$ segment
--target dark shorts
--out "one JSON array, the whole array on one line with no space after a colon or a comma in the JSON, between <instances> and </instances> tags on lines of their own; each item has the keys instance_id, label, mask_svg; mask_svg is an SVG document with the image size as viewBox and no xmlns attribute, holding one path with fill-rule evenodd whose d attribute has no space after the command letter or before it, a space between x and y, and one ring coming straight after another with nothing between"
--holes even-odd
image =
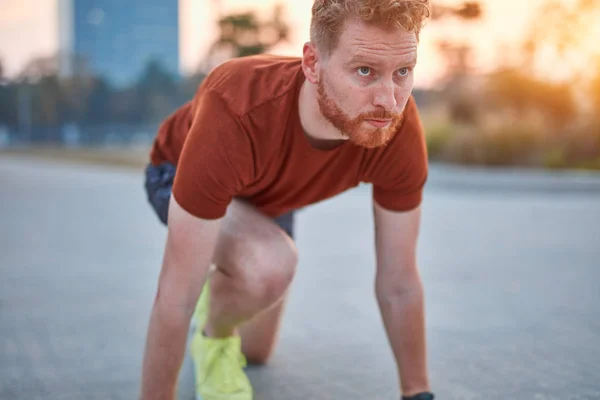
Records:
<instances>
[{"instance_id":1,"label":"dark shorts","mask_svg":"<svg viewBox=\"0 0 600 400\"><path fill-rule=\"evenodd\" d=\"M150 164L146 167L145 174L145 187L148 200L160 221L165 225L167 224L168 210L176 169L174 165L169 163L163 163L157 166ZM293 239L294 217L294 210L273 220L279 226Z\"/></svg>"}]
</instances>

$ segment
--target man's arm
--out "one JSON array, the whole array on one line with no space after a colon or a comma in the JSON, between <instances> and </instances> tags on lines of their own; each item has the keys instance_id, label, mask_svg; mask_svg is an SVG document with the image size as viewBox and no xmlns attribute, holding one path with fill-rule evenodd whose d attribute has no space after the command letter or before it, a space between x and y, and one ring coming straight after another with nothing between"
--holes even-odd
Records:
<instances>
[{"instance_id":1,"label":"man's arm","mask_svg":"<svg viewBox=\"0 0 600 400\"><path fill-rule=\"evenodd\" d=\"M186 341L191 317L208 273L217 239L221 220L203 220L188 214L172 196L169 208L168 234L157 292L150 319L143 363L141 395L142 400L159 399L163 400L175 398L177 379L184 358Z\"/></svg>"},{"instance_id":2,"label":"man's arm","mask_svg":"<svg viewBox=\"0 0 600 400\"><path fill-rule=\"evenodd\" d=\"M385 327L397 364L402 394L407 397L422 392L429 391L429 387L426 358L425 318L423 289L416 261L416 250L420 224L420 208L405 212L395 212L387 210L374 202L374 214L377 260L376 295Z\"/></svg>"}]
</instances>

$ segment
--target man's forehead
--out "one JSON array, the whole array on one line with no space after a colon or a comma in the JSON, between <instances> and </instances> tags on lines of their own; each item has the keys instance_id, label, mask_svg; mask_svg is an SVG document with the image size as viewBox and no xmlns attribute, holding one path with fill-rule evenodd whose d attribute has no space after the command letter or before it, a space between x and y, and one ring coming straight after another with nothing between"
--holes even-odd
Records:
<instances>
[{"instance_id":1,"label":"man's forehead","mask_svg":"<svg viewBox=\"0 0 600 400\"><path fill-rule=\"evenodd\" d=\"M379 60L388 62L405 63L416 62L417 56L417 42L409 39L399 39L395 41L374 40L370 40L363 38L357 38L354 40L348 41L344 43L340 43L338 54L344 62L374 61Z\"/></svg>"},{"instance_id":2,"label":"man's forehead","mask_svg":"<svg viewBox=\"0 0 600 400\"><path fill-rule=\"evenodd\" d=\"M371 49L375 51L384 51L392 49L401 50L399 49L416 50L418 44L418 40L415 32L409 32L400 27L385 29L375 26L365 26L363 23L363 26L355 27L349 26L341 32L339 39L339 44L344 47L355 48L360 48Z\"/></svg>"}]
</instances>

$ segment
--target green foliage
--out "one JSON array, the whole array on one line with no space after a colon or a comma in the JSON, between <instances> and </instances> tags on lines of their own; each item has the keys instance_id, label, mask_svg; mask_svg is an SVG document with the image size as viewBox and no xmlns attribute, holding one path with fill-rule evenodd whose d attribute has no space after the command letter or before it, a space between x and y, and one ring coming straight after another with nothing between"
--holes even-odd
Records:
<instances>
[{"instance_id":1,"label":"green foliage","mask_svg":"<svg viewBox=\"0 0 600 400\"><path fill-rule=\"evenodd\" d=\"M40 77L0 85L0 123L14 130L21 131L29 129L49 129L50 134L46 134L43 140L60 141L60 127L69 123L75 123L81 127L111 124L135 124L158 123L178 106L190 100L204 76L200 74L179 81L158 62L150 60L136 82L127 87L116 88L102 76L97 76L88 72L65 78L59 77L54 71L47 71Z\"/></svg>"},{"instance_id":2,"label":"green foliage","mask_svg":"<svg viewBox=\"0 0 600 400\"><path fill-rule=\"evenodd\" d=\"M505 117L495 123L487 122L478 126L431 120L424 121L430 160L470 165L539 167L558 169L571 168L600 170L600 124L581 124L568 130L561 130L561 134L539 122Z\"/></svg>"},{"instance_id":3,"label":"green foliage","mask_svg":"<svg viewBox=\"0 0 600 400\"><path fill-rule=\"evenodd\" d=\"M541 165L542 166L549 169L563 169L569 166L566 153L563 147L556 146L546 150L543 154L542 158Z\"/></svg>"},{"instance_id":4,"label":"green foliage","mask_svg":"<svg viewBox=\"0 0 600 400\"><path fill-rule=\"evenodd\" d=\"M434 159L441 158L445 149L452 138L453 131L451 124L440 122L435 122L430 125L425 127L427 145L427 149L429 157Z\"/></svg>"},{"instance_id":5,"label":"green foliage","mask_svg":"<svg viewBox=\"0 0 600 400\"><path fill-rule=\"evenodd\" d=\"M600 52L596 62L589 62L590 50L586 42L593 33L600 11L600 0L577 0L567 4L562 1L546 1L532 17L522 43L505 65L486 75L474 75L470 64L472 48L469 42L445 36L438 41L438 49L447 66L442 88L439 92L439 101L445 105L447 117L428 122L427 137L431 159L470 164L536 166L550 168L598 168L600 157ZM470 20L480 18L481 6L465 4L457 6L434 5L434 21L455 18L466 26ZM551 64L568 65L575 73L570 81L547 80L536 70L549 55L554 57Z\"/></svg>"},{"instance_id":6,"label":"green foliage","mask_svg":"<svg viewBox=\"0 0 600 400\"><path fill-rule=\"evenodd\" d=\"M543 81L527 75L516 69L504 69L490 75L485 93L491 106L497 109L509 109L521 117L525 117L528 113L538 112L543 114L555 124L564 125L573 119L577 113L576 105L569 85L563 83L557 84Z\"/></svg>"},{"instance_id":7,"label":"green foliage","mask_svg":"<svg viewBox=\"0 0 600 400\"><path fill-rule=\"evenodd\" d=\"M495 166L520 165L530 165L534 156L532 152L539 147L540 140L535 130L530 126L513 122L509 122L500 126L473 128L465 130L460 141L454 144L453 149L449 154L455 159L463 163Z\"/></svg>"},{"instance_id":8,"label":"green foliage","mask_svg":"<svg viewBox=\"0 0 600 400\"><path fill-rule=\"evenodd\" d=\"M534 156L533 152L541 146L541 140L534 126L524 124L510 123L502 127L496 127L482 131L480 136L476 140L480 149L481 163L488 165L516 165L514 164L526 165L532 163Z\"/></svg>"},{"instance_id":9,"label":"green foliage","mask_svg":"<svg viewBox=\"0 0 600 400\"><path fill-rule=\"evenodd\" d=\"M449 108L450 118L457 123L462 124L476 124L480 116L479 104L478 103L479 100L475 96L463 94L457 94L449 97L448 108Z\"/></svg>"},{"instance_id":10,"label":"green foliage","mask_svg":"<svg viewBox=\"0 0 600 400\"><path fill-rule=\"evenodd\" d=\"M4 124L10 126L15 125L18 117L17 104L17 86L10 83L6 85L0 85L0 124Z\"/></svg>"}]
</instances>

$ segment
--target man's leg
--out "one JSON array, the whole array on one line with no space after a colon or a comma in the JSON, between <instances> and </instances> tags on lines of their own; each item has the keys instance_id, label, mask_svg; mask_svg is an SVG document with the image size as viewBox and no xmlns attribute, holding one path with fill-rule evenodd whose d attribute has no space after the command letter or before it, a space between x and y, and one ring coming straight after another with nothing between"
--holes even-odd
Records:
<instances>
[{"instance_id":1,"label":"man's leg","mask_svg":"<svg viewBox=\"0 0 600 400\"><path fill-rule=\"evenodd\" d=\"M266 356L258 352L272 349L277 330L280 312L266 319L260 314L269 315L272 307L278 307L293 278L297 261L297 255L293 240L272 219L261 214L254 207L235 199L223 219L213 258L214 268L202 293L195 312L196 329L189 346L195 369L197 398L204 400L252 400L254 390L242 369L249 359L243 356L242 339L247 353L255 361ZM238 335L240 326L254 318L245 330L245 339ZM259 338L259 329L267 333Z\"/></svg>"},{"instance_id":2,"label":"man's leg","mask_svg":"<svg viewBox=\"0 0 600 400\"><path fill-rule=\"evenodd\" d=\"M296 250L292 240L294 228L294 213L290 212L273 220L262 215L252 207L239 201L234 201L225 218L221 235L215 254L216 271L212 275L212 285L217 291L210 322L216 319L216 329L223 331L221 335L232 332L238 324L242 343L242 351L250 363L262 364L266 362L275 346L285 302L285 292L293 276L297 259ZM169 199L175 174L175 167L167 162L157 166L147 165L145 186L148 198L161 222L166 225ZM235 304L222 304L220 297L231 303L227 290L235 290L243 299L246 295L242 292L250 290L250 297L256 297L253 293L267 290L268 293L259 294L254 304L248 304L250 310L237 310ZM231 322L223 321L229 313L229 307L235 311ZM253 284L254 281L260 281L262 285ZM261 264L257 267L252 267L257 263ZM208 332L213 328L208 326ZM218 317L221 312L224 316Z\"/></svg>"},{"instance_id":3,"label":"man's leg","mask_svg":"<svg viewBox=\"0 0 600 400\"><path fill-rule=\"evenodd\" d=\"M216 246L214 259L215 269L211 276L211 289L210 310L205 331L211 337L227 337L235 333L240 325L245 324L239 330L242 337L244 351L251 362L264 362L270 353L276 337L286 292L293 278L297 262L297 252L292 239L275 221L259 213L254 207L234 199L223 221L221 233Z\"/></svg>"},{"instance_id":4,"label":"man's leg","mask_svg":"<svg viewBox=\"0 0 600 400\"><path fill-rule=\"evenodd\" d=\"M250 364L262 365L267 363L273 352L278 341L282 317L285 308L286 296L284 295L277 303L254 317L254 318L240 326L239 330L242 341L242 351Z\"/></svg>"},{"instance_id":5,"label":"man's leg","mask_svg":"<svg viewBox=\"0 0 600 400\"><path fill-rule=\"evenodd\" d=\"M270 357L277 343L279 331L287 297L287 291L276 303L266 310L261 312L250 320L240 326L239 330L242 341L242 350L248 361L253 364L265 364ZM275 219L274 221L293 241L294 237L294 212L290 212Z\"/></svg>"}]
</instances>

